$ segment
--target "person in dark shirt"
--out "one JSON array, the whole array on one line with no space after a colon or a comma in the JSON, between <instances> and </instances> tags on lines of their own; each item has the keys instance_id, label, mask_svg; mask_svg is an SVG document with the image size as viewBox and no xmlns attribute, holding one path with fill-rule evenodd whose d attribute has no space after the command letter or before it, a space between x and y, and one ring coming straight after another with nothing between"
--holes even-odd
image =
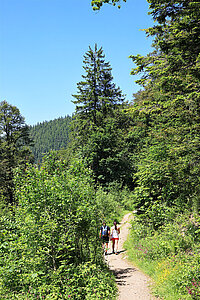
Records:
<instances>
[{"instance_id":1,"label":"person in dark shirt","mask_svg":"<svg viewBox=\"0 0 200 300\"><path fill-rule=\"evenodd\" d=\"M106 223L107 222L103 221L103 224L100 229L99 236L100 237L102 241L102 245L105 255L107 255L108 247L109 240L110 234L110 227L106 225Z\"/></svg>"}]
</instances>

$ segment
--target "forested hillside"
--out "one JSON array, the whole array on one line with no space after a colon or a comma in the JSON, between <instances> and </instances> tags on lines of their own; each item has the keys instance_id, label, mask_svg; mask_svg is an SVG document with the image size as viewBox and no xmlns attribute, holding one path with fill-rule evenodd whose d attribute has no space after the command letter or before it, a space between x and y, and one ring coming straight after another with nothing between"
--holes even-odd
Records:
<instances>
[{"instance_id":1,"label":"forested hillside","mask_svg":"<svg viewBox=\"0 0 200 300\"><path fill-rule=\"evenodd\" d=\"M69 136L71 117L69 116L65 116L67 117L60 117L60 118L49 121L45 121L36 125L32 126L30 126L30 135L34 142L32 149L34 157L36 163L41 162L41 160L45 153L47 153L51 150L55 150L66 149L69 140Z\"/></svg>"}]
</instances>

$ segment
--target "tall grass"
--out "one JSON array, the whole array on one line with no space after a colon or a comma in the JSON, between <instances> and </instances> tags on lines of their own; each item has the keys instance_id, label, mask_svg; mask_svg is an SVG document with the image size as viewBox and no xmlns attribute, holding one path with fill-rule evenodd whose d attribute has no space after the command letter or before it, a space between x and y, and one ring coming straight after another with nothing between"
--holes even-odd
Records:
<instances>
[{"instance_id":1,"label":"tall grass","mask_svg":"<svg viewBox=\"0 0 200 300\"><path fill-rule=\"evenodd\" d=\"M194 299L200 299L200 217L197 215L190 215L186 213L165 225L157 231L152 231L147 225L143 225L139 222L137 216L132 223L132 229L128 240L125 245L128 250L129 259L132 261L153 279L153 293L163 299L171 300Z\"/></svg>"}]
</instances>

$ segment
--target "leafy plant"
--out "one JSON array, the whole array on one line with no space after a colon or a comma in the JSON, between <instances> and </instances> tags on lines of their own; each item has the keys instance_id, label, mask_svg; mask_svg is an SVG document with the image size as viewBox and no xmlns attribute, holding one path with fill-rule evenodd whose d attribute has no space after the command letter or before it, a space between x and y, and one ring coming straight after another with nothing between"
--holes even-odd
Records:
<instances>
[{"instance_id":1,"label":"leafy plant","mask_svg":"<svg viewBox=\"0 0 200 300\"><path fill-rule=\"evenodd\" d=\"M69 165L60 160L56 160L54 154L50 153L40 168L33 166L27 166L26 170L17 169L15 177L16 195L19 204L14 210L14 216L1 217L1 240L0 263L1 284L0 293L1 297L7 295L11 299L41 298L50 299L64 299L68 297L74 299L94 299L95 295L106 298L109 292L114 291L110 299L113 299L116 291L113 279L109 279L109 272L103 261L101 245L98 236L100 221L100 209L96 198L96 194L91 173L81 161L74 161Z\"/></svg>"},{"instance_id":2,"label":"leafy plant","mask_svg":"<svg viewBox=\"0 0 200 300\"><path fill-rule=\"evenodd\" d=\"M200 292L199 261L200 263L199 240L199 228L200 222L198 215L191 215L185 212L185 213L177 217L170 221L165 222L163 226L158 229L160 230L154 230L146 224L140 222L137 217L133 220L130 238L126 243L128 249L129 257L148 274L154 279L154 292L160 297L164 299L198 299Z\"/></svg>"}]
</instances>

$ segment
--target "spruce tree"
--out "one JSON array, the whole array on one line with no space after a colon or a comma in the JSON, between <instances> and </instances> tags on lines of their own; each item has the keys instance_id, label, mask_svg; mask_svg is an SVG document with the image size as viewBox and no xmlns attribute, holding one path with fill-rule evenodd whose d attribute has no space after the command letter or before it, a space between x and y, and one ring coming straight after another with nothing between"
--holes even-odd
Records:
<instances>
[{"instance_id":1,"label":"spruce tree","mask_svg":"<svg viewBox=\"0 0 200 300\"><path fill-rule=\"evenodd\" d=\"M76 114L75 118L78 122L78 127L77 125L78 132L82 135L92 129L97 128L102 125L102 123L108 116L112 114L115 109L124 101L124 97L120 88L116 86L113 82L113 78L111 72L112 69L109 62L106 62L102 47L98 49L96 44L93 51L90 46L88 52L84 55L83 66L86 75L82 75L83 80L77 84L78 93L72 96L76 99L72 101L76 106Z\"/></svg>"},{"instance_id":2,"label":"spruce tree","mask_svg":"<svg viewBox=\"0 0 200 300\"><path fill-rule=\"evenodd\" d=\"M0 185L0 198L3 198L8 203L14 203L14 195L13 172L14 168L18 166L24 166L25 168L26 163L32 161L32 155L29 146L32 142L29 136L29 129L25 122L24 118L22 117L18 108L9 104L5 100L0 103L0 159L0 172L1 176Z\"/></svg>"},{"instance_id":3,"label":"spruce tree","mask_svg":"<svg viewBox=\"0 0 200 300\"><path fill-rule=\"evenodd\" d=\"M93 171L97 182L103 185L107 185L112 182L117 182L122 184L126 184L125 182L130 181L130 172L127 171L131 168L127 160L128 155L124 146L124 140L127 122L127 118L122 109L126 104L121 89L113 83L113 78L111 73L112 69L109 62L106 62L102 47L98 49L96 44L94 50L90 47L88 51L84 56L84 66L85 74L82 81L77 84L78 91L77 95L72 95L77 99L72 102L76 104L76 112L72 124L72 151L79 151L79 153L86 161L88 165Z\"/></svg>"}]
</instances>

